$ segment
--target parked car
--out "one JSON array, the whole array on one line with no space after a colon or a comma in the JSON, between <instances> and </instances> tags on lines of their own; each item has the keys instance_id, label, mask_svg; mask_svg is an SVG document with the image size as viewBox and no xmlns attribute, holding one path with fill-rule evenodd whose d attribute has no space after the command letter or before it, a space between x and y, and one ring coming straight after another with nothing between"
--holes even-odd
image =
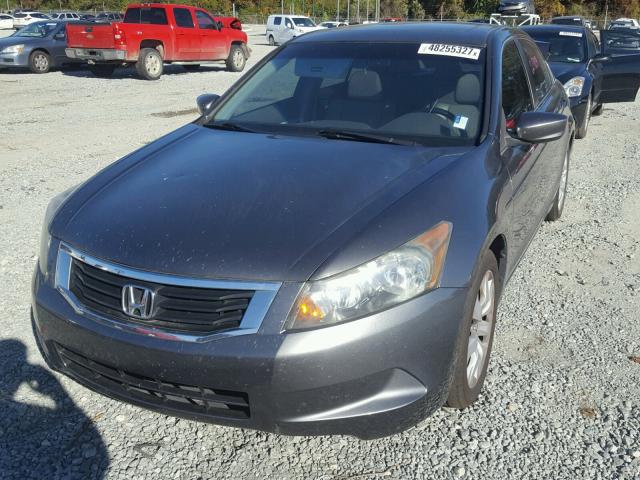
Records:
<instances>
[{"instance_id":1,"label":"parked car","mask_svg":"<svg viewBox=\"0 0 640 480\"><path fill-rule=\"evenodd\" d=\"M51 18L55 20L64 21L68 21L79 20L81 19L79 14L72 12L60 12L51 15Z\"/></svg>"},{"instance_id":2,"label":"parked car","mask_svg":"<svg viewBox=\"0 0 640 480\"><path fill-rule=\"evenodd\" d=\"M602 49L611 55L621 55L640 54L640 30L632 29L618 29L616 30L607 30L603 36L601 31L602 45Z\"/></svg>"},{"instance_id":3,"label":"parked car","mask_svg":"<svg viewBox=\"0 0 640 480\"><path fill-rule=\"evenodd\" d=\"M33 11L21 11L13 15L14 18L13 23L13 28L18 29L35 22L39 22L45 20L50 20L49 16L41 12Z\"/></svg>"},{"instance_id":4,"label":"parked car","mask_svg":"<svg viewBox=\"0 0 640 480\"><path fill-rule=\"evenodd\" d=\"M605 103L634 102L640 83L640 55L612 56L606 48L602 48L597 38L589 28L563 25L522 26L522 29L536 41L547 46L543 47L548 51L547 61L556 78L562 82L569 98L573 114L576 120L576 138L582 138L586 136L591 114L600 115ZM602 31L601 36L604 43L608 39L609 31Z\"/></svg>"},{"instance_id":5,"label":"parked car","mask_svg":"<svg viewBox=\"0 0 640 480\"><path fill-rule=\"evenodd\" d=\"M121 22L124 18L122 14L118 12L104 12L99 14L93 19L95 22L106 23Z\"/></svg>"},{"instance_id":6,"label":"parked car","mask_svg":"<svg viewBox=\"0 0 640 480\"><path fill-rule=\"evenodd\" d=\"M94 15L90 14L83 14L80 16L80 20L83 21L91 22L95 21L96 17Z\"/></svg>"},{"instance_id":7,"label":"parked car","mask_svg":"<svg viewBox=\"0 0 640 480\"><path fill-rule=\"evenodd\" d=\"M177 63L189 70L195 70L202 64L225 61L228 70L238 72L243 70L250 53L247 43L247 36L237 18L229 17L214 17L205 10L185 5L161 4L132 4L127 9L123 21L105 25L94 23L70 25L67 30L68 38L67 56L87 61L91 70L95 75L103 77L111 76L118 65L135 65L139 75L145 79L156 80L163 74L163 64Z\"/></svg>"},{"instance_id":8,"label":"parked car","mask_svg":"<svg viewBox=\"0 0 640 480\"><path fill-rule=\"evenodd\" d=\"M329 28L344 27L348 26L348 24L344 22L332 21L327 21L319 24L318 27L323 28Z\"/></svg>"},{"instance_id":9,"label":"parked car","mask_svg":"<svg viewBox=\"0 0 640 480\"><path fill-rule=\"evenodd\" d=\"M626 18L620 18L610 23L608 29L614 30L617 29L627 29L636 30L640 29L640 25L638 21L634 19Z\"/></svg>"},{"instance_id":10,"label":"parked car","mask_svg":"<svg viewBox=\"0 0 640 480\"><path fill-rule=\"evenodd\" d=\"M299 15L270 15L267 20L266 35L268 41L270 45L277 45L282 44L296 37L309 32L321 29L321 27L316 26L314 22L308 17Z\"/></svg>"},{"instance_id":11,"label":"parked car","mask_svg":"<svg viewBox=\"0 0 640 480\"><path fill-rule=\"evenodd\" d=\"M14 27L14 17L8 14L0 14L0 29L13 29Z\"/></svg>"},{"instance_id":12,"label":"parked car","mask_svg":"<svg viewBox=\"0 0 640 480\"><path fill-rule=\"evenodd\" d=\"M500 0L497 9L498 13L505 15L515 15L534 14L536 13L535 9L534 0Z\"/></svg>"},{"instance_id":13,"label":"parked car","mask_svg":"<svg viewBox=\"0 0 640 480\"><path fill-rule=\"evenodd\" d=\"M67 57L65 53L66 43L66 22L48 21L31 23L8 37L0 38L0 69L13 68L28 68L34 73L46 73L53 67L58 67L78 62Z\"/></svg>"},{"instance_id":14,"label":"parked car","mask_svg":"<svg viewBox=\"0 0 640 480\"><path fill-rule=\"evenodd\" d=\"M553 17L550 21L551 24L562 25L585 26L588 26L589 21L579 16L559 16L557 17Z\"/></svg>"},{"instance_id":15,"label":"parked car","mask_svg":"<svg viewBox=\"0 0 640 480\"><path fill-rule=\"evenodd\" d=\"M487 371L500 295L543 219L559 219L564 206L574 125L564 89L552 76L534 42L521 31L500 27L439 22L331 29L297 37L273 53L221 98L207 94L197 101L202 117L102 170L80 186L55 198L47 209L38 264L33 281L33 318L36 340L50 366L99 393L172 415L283 434L349 434L369 439L397 432L416 424L444 404L464 409L477 399Z\"/></svg>"}]
</instances>

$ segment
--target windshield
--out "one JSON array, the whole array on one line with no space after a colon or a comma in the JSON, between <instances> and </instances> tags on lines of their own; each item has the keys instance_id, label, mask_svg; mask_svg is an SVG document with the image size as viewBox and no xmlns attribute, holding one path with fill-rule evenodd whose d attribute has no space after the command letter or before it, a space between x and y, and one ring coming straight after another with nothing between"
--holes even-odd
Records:
<instances>
[{"instance_id":1,"label":"windshield","mask_svg":"<svg viewBox=\"0 0 640 480\"><path fill-rule=\"evenodd\" d=\"M209 124L232 124L256 131L297 135L317 135L332 129L402 139L426 145L473 145L478 137L482 118L485 53L482 49L460 46L408 43L305 43L288 45L252 75L218 108Z\"/></svg>"},{"instance_id":2,"label":"windshield","mask_svg":"<svg viewBox=\"0 0 640 480\"><path fill-rule=\"evenodd\" d=\"M551 22L553 24L574 25L582 25L582 20L579 18L555 18L557 19L552 19Z\"/></svg>"},{"instance_id":3,"label":"windshield","mask_svg":"<svg viewBox=\"0 0 640 480\"><path fill-rule=\"evenodd\" d=\"M547 62L574 63L581 63L586 61L587 45L583 34L578 31L570 31L540 32L529 30L525 31L537 42L549 44Z\"/></svg>"},{"instance_id":4,"label":"windshield","mask_svg":"<svg viewBox=\"0 0 640 480\"><path fill-rule=\"evenodd\" d=\"M44 38L50 35L57 28L58 24L50 22L37 22L29 25L17 31L13 36L19 37L23 37Z\"/></svg>"},{"instance_id":5,"label":"windshield","mask_svg":"<svg viewBox=\"0 0 640 480\"><path fill-rule=\"evenodd\" d=\"M315 25L311 19L303 17L294 17L292 19L295 25L299 27L315 27Z\"/></svg>"}]
</instances>

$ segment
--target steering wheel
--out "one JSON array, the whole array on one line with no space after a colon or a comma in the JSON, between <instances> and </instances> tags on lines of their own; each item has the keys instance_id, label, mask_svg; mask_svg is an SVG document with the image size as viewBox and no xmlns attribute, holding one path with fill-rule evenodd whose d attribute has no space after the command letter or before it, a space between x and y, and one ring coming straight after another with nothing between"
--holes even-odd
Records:
<instances>
[{"instance_id":1,"label":"steering wheel","mask_svg":"<svg viewBox=\"0 0 640 480\"><path fill-rule=\"evenodd\" d=\"M455 114L445 109L438 107L433 107L430 111L430 113L433 113L441 116L445 118L444 119L449 121L453 124L455 122L456 116Z\"/></svg>"}]
</instances>

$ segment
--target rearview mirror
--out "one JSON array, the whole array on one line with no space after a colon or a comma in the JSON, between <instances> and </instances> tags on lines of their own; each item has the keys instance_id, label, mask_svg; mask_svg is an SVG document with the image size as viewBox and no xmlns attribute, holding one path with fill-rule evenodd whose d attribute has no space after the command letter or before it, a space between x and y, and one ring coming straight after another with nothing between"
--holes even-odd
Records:
<instances>
[{"instance_id":1,"label":"rearview mirror","mask_svg":"<svg viewBox=\"0 0 640 480\"><path fill-rule=\"evenodd\" d=\"M515 137L525 142L532 143L541 143L553 141L562 137L566 130L568 120L567 116L560 114L544 112L524 112L517 118L515 130Z\"/></svg>"},{"instance_id":2,"label":"rearview mirror","mask_svg":"<svg viewBox=\"0 0 640 480\"><path fill-rule=\"evenodd\" d=\"M198 96L196 101L198 110L201 115L204 116L208 115L212 110L214 105L221 96L214 94L203 94Z\"/></svg>"},{"instance_id":3,"label":"rearview mirror","mask_svg":"<svg viewBox=\"0 0 640 480\"><path fill-rule=\"evenodd\" d=\"M603 53L595 55L591 60L591 63L602 63L607 62L611 60L611 56Z\"/></svg>"}]
</instances>

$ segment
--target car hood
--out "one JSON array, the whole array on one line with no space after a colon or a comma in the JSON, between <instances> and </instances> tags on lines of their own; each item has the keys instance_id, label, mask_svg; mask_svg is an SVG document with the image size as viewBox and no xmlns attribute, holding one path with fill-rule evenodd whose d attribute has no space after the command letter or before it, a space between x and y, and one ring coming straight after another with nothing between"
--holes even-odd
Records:
<instances>
[{"instance_id":1,"label":"car hood","mask_svg":"<svg viewBox=\"0 0 640 480\"><path fill-rule=\"evenodd\" d=\"M581 63L548 62L554 76L561 82L565 83L572 78L578 76L585 76L585 64Z\"/></svg>"},{"instance_id":2,"label":"car hood","mask_svg":"<svg viewBox=\"0 0 640 480\"><path fill-rule=\"evenodd\" d=\"M10 37L0 38L0 50L10 46L22 44L27 45L31 45L42 42L47 40L47 38L22 37L21 37L12 36Z\"/></svg>"},{"instance_id":3,"label":"car hood","mask_svg":"<svg viewBox=\"0 0 640 480\"><path fill-rule=\"evenodd\" d=\"M212 130L189 124L110 166L78 188L59 211L50 228L54 236L89 254L124 265L145 270L200 277L287 281L305 281L340 245L330 237L339 230L339 239L351 238L388 207L460 155L460 150L399 146L303 137L291 137ZM383 253L371 251L370 258Z\"/></svg>"}]
</instances>

